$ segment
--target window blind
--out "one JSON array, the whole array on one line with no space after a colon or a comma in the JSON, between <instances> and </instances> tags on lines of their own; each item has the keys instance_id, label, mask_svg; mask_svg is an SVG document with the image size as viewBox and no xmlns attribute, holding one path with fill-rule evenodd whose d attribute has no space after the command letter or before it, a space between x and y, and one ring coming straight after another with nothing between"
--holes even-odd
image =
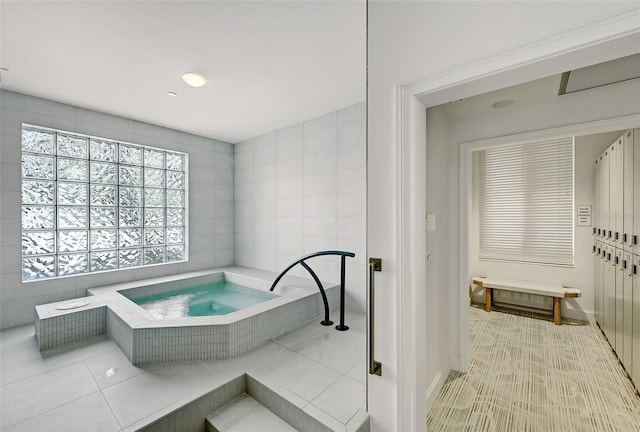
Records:
<instances>
[{"instance_id":1,"label":"window blind","mask_svg":"<svg viewBox=\"0 0 640 432\"><path fill-rule=\"evenodd\" d=\"M572 137L484 150L479 152L479 175L480 259L492 259L558 265L573 265L573 246L574 240L573 219L574 197L574 139Z\"/></svg>"}]
</instances>

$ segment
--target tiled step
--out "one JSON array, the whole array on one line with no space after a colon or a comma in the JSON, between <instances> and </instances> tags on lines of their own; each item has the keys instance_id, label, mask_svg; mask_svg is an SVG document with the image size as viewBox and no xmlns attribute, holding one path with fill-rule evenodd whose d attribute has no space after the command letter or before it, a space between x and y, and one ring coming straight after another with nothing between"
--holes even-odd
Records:
<instances>
[{"instance_id":1,"label":"tiled step","mask_svg":"<svg viewBox=\"0 0 640 432\"><path fill-rule=\"evenodd\" d=\"M287 423L249 395L245 393L236 399L207 416L206 421L206 432L242 432L251 431L296 432L296 429Z\"/></svg>"},{"instance_id":2,"label":"tiled step","mask_svg":"<svg viewBox=\"0 0 640 432\"><path fill-rule=\"evenodd\" d=\"M357 414L345 425L318 409L308 409L312 406L298 397L290 400L293 394L288 395L266 385L248 374L242 374L223 385L185 404L179 406L162 416L153 420L149 419L124 429L123 432L188 432L192 431L223 432L233 431L238 432L298 431L311 432L369 432L369 417L363 411Z\"/></svg>"}]
</instances>

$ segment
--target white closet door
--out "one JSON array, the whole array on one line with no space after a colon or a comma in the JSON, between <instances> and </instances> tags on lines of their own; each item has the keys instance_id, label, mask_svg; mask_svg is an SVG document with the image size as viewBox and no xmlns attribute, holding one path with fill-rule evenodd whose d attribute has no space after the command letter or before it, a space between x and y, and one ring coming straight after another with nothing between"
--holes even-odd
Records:
<instances>
[{"instance_id":1,"label":"white closet door","mask_svg":"<svg viewBox=\"0 0 640 432\"><path fill-rule=\"evenodd\" d=\"M617 276L622 279L623 285L623 336L622 345L621 360L627 371L631 371L632 365L632 348L633 326L633 282L632 278L628 276L632 269L634 255L625 251L622 265L620 271Z\"/></svg>"},{"instance_id":2,"label":"white closet door","mask_svg":"<svg viewBox=\"0 0 640 432\"><path fill-rule=\"evenodd\" d=\"M605 308L604 313L604 331L612 347L616 347L616 324L615 320L616 316L616 307L615 276L616 268L614 264L615 255L615 251L613 247L607 244L605 247L606 254L603 266L604 276L603 280Z\"/></svg>"},{"instance_id":3,"label":"white closet door","mask_svg":"<svg viewBox=\"0 0 640 432\"><path fill-rule=\"evenodd\" d=\"M614 248L615 258L614 257L615 273L615 335L616 333L614 349L621 359L623 355L624 320L624 289L623 266L623 251L619 248Z\"/></svg>"},{"instance_id":4,"label":"white closet door","mask_svg":"<svg viewBox=\"0 0 640 432\"><path fill-rule=\"evenodd\" d=\"M627 273L632 281L633 289L633 324L632 347L633 351L631 372L630 374L638 389L640 386L640 277L637 272L640 272L640 256L634 255L633 258L633 262L634 266L630 266Z\"/></svg>"},{"instance_id":5,"label":"white closet door","mask_svg":"<svg viewBox=\"0 0 640 432\"><path fill-rule=\"evenodd\" d=\"M623 228L624 214L624 134L614 143L615 150L614 154L615 160L612 160L612 174L614 177L615 201L613 237L613 241L616 246L621 248L623 244L622 240L624 227Z\"/></svg>"},{"instance_id":6,"label":"white closet door","mask_svg":"<svg viewBox=\"0 0 640 432\"><path fill-rule=\"evenodd\" d=\"M634 165L633 169L634 173L634 215L633 234L635 237L634 253L640 256L640 127L634 130L633 138L634 140L634 152L633 150Z\"/></svg>"},{"instance_id":7,"label":"white closet door","mask_svg":"<svg viewBox=\"0 0 640 432\"><path fill-rule=\"evenodd\" d=\"M634 230L634 141L634 134L632 129L625 132L623 140L624 141L623 164L624 175L623 188L623 209L624 213L623 222L623 246L626 251L632 251L632 237ZM636 174L640 178L640 172ZM640 164L638 167L640 171Z\"/></svg>"},{"instance_id":8,"label":"white closet door","mask_svg":"<svg viewBox=\"0 0 640 432\"><path fill-rule=\"evenodd\" d=\"M611 233L607 232L607 236L610 244L614 245L616 244L615 237L617 227L617 223L619 215L618 210L619 192L620 192L618 171L619 153L618 148L619 140L616 140L609 148L609 161L610 179L609 190L610 190L609 229Z\"/></svg>"},{"instance_id":9,"label":"white closet door","mask_svg":"<svg viewBox=\"0 0 640 432\"><path fill-rule=\"evenodd\" d=\"M596 321L603 327L602 304L602 266L601 249L601 245L600 241L596 240L594 244L595 249L593 253L594 257L594 312Z\"/></svg>"},{"instance_id":10,"label":"white closet door","mask_svg":"<svg viewBox=\"0 0 640 432\"><path fill-rule=\"evenodd\" d=\"M600 198L602 198L600 202L600 209L602 228L601 236L602 240L608 244L608 234L610 230L610 180L609 176L610 168L610 149L607 149L602 156L600 178L601 190Z\"/></svg>"}]
</instances>

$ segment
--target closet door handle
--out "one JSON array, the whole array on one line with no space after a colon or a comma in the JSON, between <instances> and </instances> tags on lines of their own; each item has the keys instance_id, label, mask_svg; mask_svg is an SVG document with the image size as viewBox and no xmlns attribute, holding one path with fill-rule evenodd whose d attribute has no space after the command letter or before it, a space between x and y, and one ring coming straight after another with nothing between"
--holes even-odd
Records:
<instances>
[{"instance_id":1,"label":"closet door handle","mask_svg":"<svg viewBox=\"0 0 640 432\"><path fill-rule=\"evenodd\" d=\"M379 258L369 258L369 302L370 306L369 317L369 374L380 376L382 375L382 364L379 362L374 360L374 324L375 320L374 309L375 311L374 304L375 289L374 276L376 271L382 271L382 260Z\"/></svg>"}]
</instances>

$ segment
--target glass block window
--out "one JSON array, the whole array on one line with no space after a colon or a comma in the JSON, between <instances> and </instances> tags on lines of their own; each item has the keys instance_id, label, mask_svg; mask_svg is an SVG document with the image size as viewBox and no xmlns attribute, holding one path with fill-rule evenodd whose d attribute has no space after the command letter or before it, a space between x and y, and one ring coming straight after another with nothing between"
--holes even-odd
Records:
<instances>
[{"instance_id":1,"label":"glass block window","mask_svg":"<svg viewBox=\"0 0 640 432\"><path fill-rule=\"evenodd\" d=\"M26 281L182 261L187 261L186 234L187 154L23 124L22 136L22 280Z\"/></svg>"}]
</instances>

